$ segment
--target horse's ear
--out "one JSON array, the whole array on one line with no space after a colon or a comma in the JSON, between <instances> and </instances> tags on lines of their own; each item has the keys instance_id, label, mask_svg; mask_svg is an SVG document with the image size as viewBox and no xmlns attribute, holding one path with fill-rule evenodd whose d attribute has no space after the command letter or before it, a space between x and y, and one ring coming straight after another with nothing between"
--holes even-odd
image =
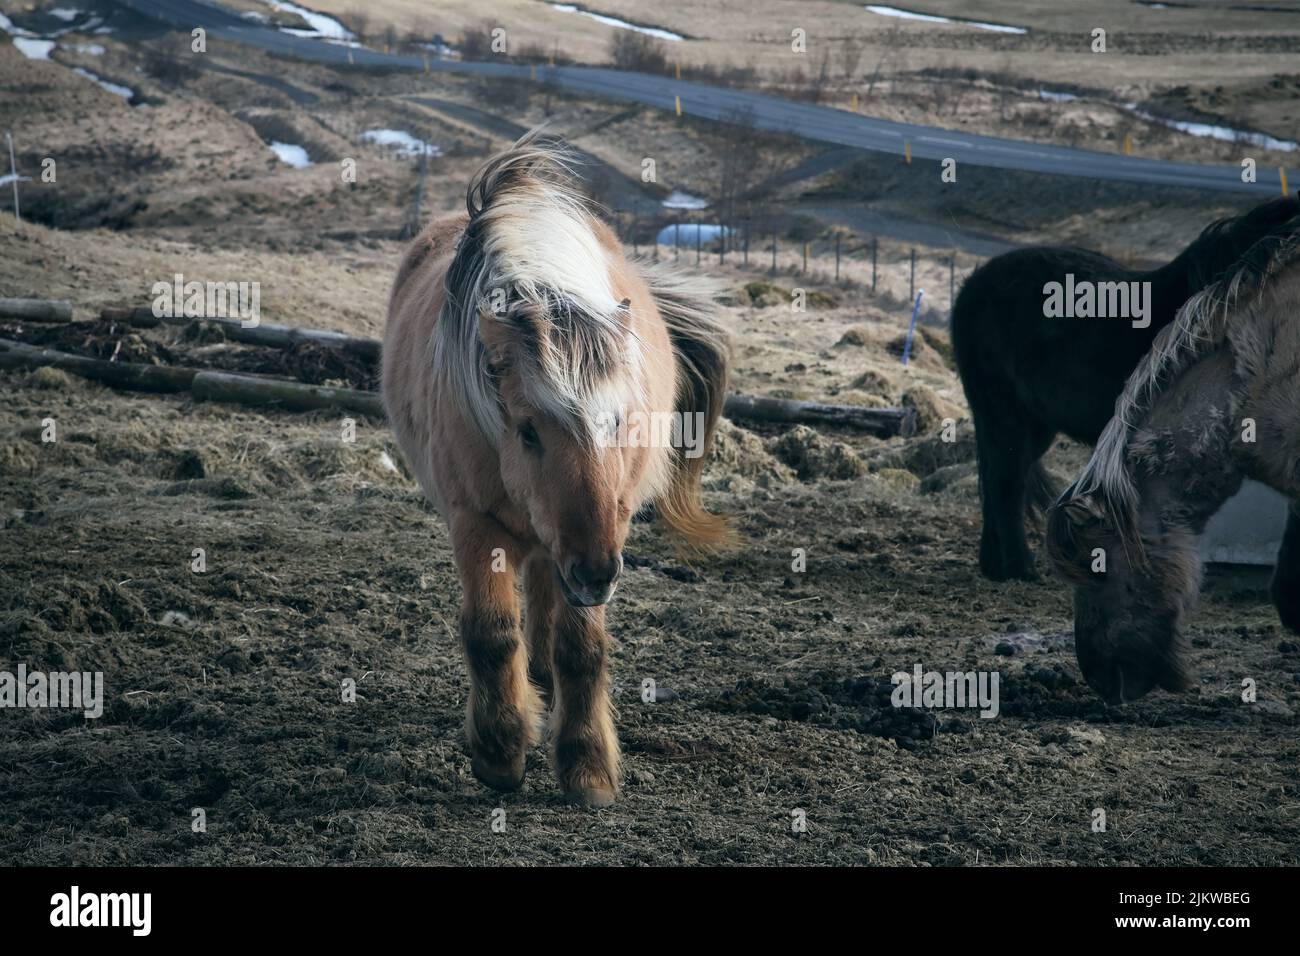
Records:
<instances>
[{"instance_id":1,"label":"horse's ear","mask_svg":"<svg viewBox=\"0 0 1300 956\"><path fill-rule=\"evenodd\" d=\"M509 364L510 350L512 339L510 325L505 316L500 316L487 309L482 309L479 314L479 336L488 352L490 361L494 366L503 367Z\"/></svg>"},{"instance_id":2,"label":"horse's ear","mask_svg":"<svg viewBox=\"0 0 1300 956\"><path fill-rule=\"evenodd\" d=\"M1084 528L1105 521L1106 515L1104 510L1093 495L1080 495L1071 498L1063 503L1060 507L1063 514L1070 524L1077 528Z\"/></svg>"}]
</instances>

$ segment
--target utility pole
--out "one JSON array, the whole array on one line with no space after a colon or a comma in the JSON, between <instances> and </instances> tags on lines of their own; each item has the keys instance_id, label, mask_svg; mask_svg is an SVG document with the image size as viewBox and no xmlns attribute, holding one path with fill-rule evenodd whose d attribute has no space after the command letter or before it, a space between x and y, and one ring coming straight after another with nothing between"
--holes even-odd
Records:
<instances>
[{"instance_id":1,"label":"utility pole","mask_svg":"<svg viewBox=\"0 0 1300 956\"><path fill-rule=\"evenodd\" d=\"M12 184L14 203L14 213L16 220L21 221L19 201L18 179L12 135L10 131L6 130L5 134L11 165Z\"/></svg>"}]
</instances>

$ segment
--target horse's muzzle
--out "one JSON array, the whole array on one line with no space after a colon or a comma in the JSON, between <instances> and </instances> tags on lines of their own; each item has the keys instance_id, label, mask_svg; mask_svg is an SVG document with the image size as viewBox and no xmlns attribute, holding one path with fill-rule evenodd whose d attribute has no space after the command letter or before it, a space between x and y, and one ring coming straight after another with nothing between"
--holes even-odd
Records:
<instances>
[{"instance_id":1,"label":"horse's muzzle","mask_svg":"<svg viewBox=\"0 0 1300 956\"><path fill-rule=\"evenodd\" d=\"M615 553L608 559L593 561L576 557L569 561L560 577L561 590L568 604L579 607L588 607L607 604L613 594L624 563L620 554Z\"/></svg>"}]
</instances>

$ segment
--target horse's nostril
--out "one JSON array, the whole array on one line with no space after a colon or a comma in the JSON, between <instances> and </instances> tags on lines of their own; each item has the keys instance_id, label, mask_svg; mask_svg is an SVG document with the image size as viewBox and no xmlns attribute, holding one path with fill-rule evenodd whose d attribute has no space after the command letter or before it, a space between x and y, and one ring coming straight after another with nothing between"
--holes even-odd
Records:
<instances>
[{"instance_id":1,"label":"horse's nostril","mask_svg":"<svg viewBox=\"0 0 1300 956\"><path fill-rule=\"evenodd\" d=\"M611 558L593 561L576 559L570 564L570 577L577 585L594 590L603 589L614 583L623 569L621 555L615 554Z\"/></svg>"}]
</instances>

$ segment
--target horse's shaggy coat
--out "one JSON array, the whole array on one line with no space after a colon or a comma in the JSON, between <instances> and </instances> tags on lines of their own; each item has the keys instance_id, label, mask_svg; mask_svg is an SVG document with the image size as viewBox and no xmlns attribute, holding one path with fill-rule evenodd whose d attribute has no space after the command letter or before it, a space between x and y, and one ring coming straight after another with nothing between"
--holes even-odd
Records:
<instances>
[{"instance_id":1,"label":"horse's shaggy coat","mask_svg":"<svg viewBox=\"0 0 1300 956\"><path fill-rule=\"evenodd\" d=\"M1047 548L1058 568L1076 587L1076 651L1088 682L1110 700L1133 699L1156 685L1175 690L1189 683L1183 655L1183 623L1196 598L1201 573L1196 541L1209 519L1248 476L1300 500L1300 222L1253 245L1230 274L1190 298L1128 380L1090 462L1049 513ZM1300 508L1293 504L1287 535L1273 579L1272 595L1284 625L1300 630L1300 562L1294 548Z\"/></svg>"},{"instance_id":2,"label":"horse's shaggy coat","mask_svg":"<svg viewBox=\"0 0 1300 956\"><path fill-rule=\"evenodd\" d=\"M1265 203L1244 215L1212 224L1172 262L1151 272L1134 271L1098 253L1072 248L1039 247L1017 250L989 260L965 282L952 311L953 347L976 429L983 521L979 558L982 573L995 580L1033 577L1034 569L1023 526L1026 507L1047 507L1055 494L1039 460L1060 432L1086 443L1095 443L1112 414L1115 401L1131 371L1187 299L1231 269L1238 258L1263 237L1287 234L1300 214L1300 199L1288 196ZM1044 287L1051 282L1064 283L1069 273L1079 282L1151 282L1151 325L1138 329L1123 319L1065 319L1044 317ZM1296 550L1300 550L1300 526L1296 527Z\"/></svg>"},{"instance_id":3,"label":"horse's shaggy coat","mask_svg":"<svg viewBox=\"0 0 1300 956\"><path fill-rule=\"evenodd\" d=\"M608 696L604 610L622 566L621 551L633 514L649 503L684 546L713 549L731 539L725 522L702 509L699 480L707 455L681 447L608 442L609 426L633 415L700 415L707 452L723 404L728 368L727 336L713 318L709 286L627 261L617 240L571 185L565 150L530 135L483 166L468 190L467 213L431 222L411 244L399 268L391 297L383 360L383 391L390 422L421 485L446 518L465 595L460 630L471 678L467 723L476 776L497 788L517 787L542 709L539 690L551 696L555 770L567 795L597 805L613 799L618 783L618 750ZM521 637L516 583L522 583L527 601L527 645Z\"/></svg>"}]
</instances>

